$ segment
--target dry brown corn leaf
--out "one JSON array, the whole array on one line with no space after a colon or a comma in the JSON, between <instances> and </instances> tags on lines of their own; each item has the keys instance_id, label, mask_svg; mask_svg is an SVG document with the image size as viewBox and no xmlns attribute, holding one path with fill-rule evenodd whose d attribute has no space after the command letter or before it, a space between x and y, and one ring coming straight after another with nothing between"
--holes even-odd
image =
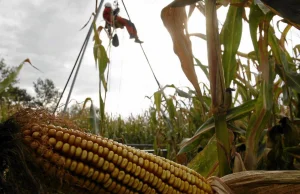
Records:
<instances>
[{"instance_id":1,"label":"dry brown corn leaf","mask_svg":"<svg viewBox=\"0 0 300 194\"><path fill-rule=\"evenodd\" d=\"M254 193L259 194L274 193L278 194L291 193L299 193L300 189L300 171L294 170L288 171L246 171L230 174L225 176L221 178L221 183L228 186L234 193L239 193L250 194ZM214 184L210 181L210 182L214 189Z\"/></svg>"},{"instance_id":2,"label":"dry brown corn leaf","mask_svg":"<svg viewBox=\"0 0 300 194\"><path fill-rule=\"evenodd\" d=\"M196 91L199 96L202 96L200 88L198 83L198 79L195 71L193 58L192 47L191 42L189 38L185 33L186 28L187 24L187 17L185 7L172 7L168 6L163 9L161 13L161 17L165 26L169 32L171 36L173 43L173 47L175 54L179 57L183 71L188 79L192 84Z\"/></svg>"}]
</instances>

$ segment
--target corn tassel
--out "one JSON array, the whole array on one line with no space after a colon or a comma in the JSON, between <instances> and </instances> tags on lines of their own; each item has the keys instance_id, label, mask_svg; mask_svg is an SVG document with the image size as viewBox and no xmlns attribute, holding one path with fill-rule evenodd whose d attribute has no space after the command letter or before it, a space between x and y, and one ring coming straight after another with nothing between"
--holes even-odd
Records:
<instances>
[{"instance_id":1,"label":"corn tassel","mask_svg":"<svg viewBox=\"0 0 300 194\"><path fill-rule=\"evenodd\" d=\"M33 150L33 155L34 159L38 165L47 175L61 179L65 183L84 189L93 193L177 193L206 194L213 193L212 189L208 182L198 173L184 166L163 158L116 142L109 139L75 130L64 128L58 126L41 124L34 124L25 126L21 129L23 142Z\"/></svg>"}]
</instances>

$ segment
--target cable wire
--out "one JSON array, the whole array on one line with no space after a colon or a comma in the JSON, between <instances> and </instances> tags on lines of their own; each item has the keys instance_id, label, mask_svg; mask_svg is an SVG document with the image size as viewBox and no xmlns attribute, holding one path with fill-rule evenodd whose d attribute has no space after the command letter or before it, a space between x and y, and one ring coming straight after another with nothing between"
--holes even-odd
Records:
<instances>
[{"instance_id":1,"label":"cable wire","mask_svg":"<svg viewBox=\"0 0 300 194\"><path fill-rule=\"evenodd\" d=\"M161 89L161 86L154 72L149 60L146 54L146 52L145 52L143 47L141 43L140 46L146 59L149 66L153 75L156 82L160 89Z\"/></svg>"},{"instance_id":2,"label":"cable wire","mask_svg":"<svg viewBox=\"0 0 300 194\"><path fill-rule=\"evenodd\" d=\"M130 21L131 21L129 14L125 5L123 1L123 0L122 1L122 3L124 7Z\"/></svg>"},{"instance_id":3,"label":"cable wire","mask_svg":"<svg viewBox=\"0 0 300 194\"><path fill-rule=\"evenodd\" d=\"M154 78L162 94L166 101L167 99L167 98L155 74L149 60L145 51L141 43L140 42L140 46L146 59L148 64L150 68ZM161 109L161 112L168 126L170 127L171 131L175 130L174 129L172 124L170 120ZM123 1L123 0L122 1L122 3L124 7L126 12L129 19L130 21L130 17L124 2Z\"/></svg>"}]
</instances>

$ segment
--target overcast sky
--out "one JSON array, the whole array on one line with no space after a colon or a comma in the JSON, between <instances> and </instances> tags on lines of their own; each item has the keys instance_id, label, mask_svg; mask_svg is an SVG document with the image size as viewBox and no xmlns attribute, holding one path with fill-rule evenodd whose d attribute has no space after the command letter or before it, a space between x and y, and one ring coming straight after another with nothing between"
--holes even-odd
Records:
<instances>
[{"instance_id":1,"label":"overcast sky","mask_svg":"<svg viewBox=\"0 0 300 194\"><path fill-rule=\"evenodd\" d=\"M34 65L45 73L38 72L28 65L24 66L19 77L20 81L20 87L28 89L29 93L34 94L33 83L39 77L43 79L48 78L52 79L57 87L62 91L87 33L89 26L79 32L79 30L88 20L95 7L95 0L53 0L49 1L41 0L0 0L0 58L4 58L7 64L11 66L19 65L24 59L29 58ZM112 48L110 55L110 71L108 83L109 87L106 104L106 112L113 115L120 114L124 116L141 113L149 108L151 101L144 96L151 96L158 88L145 58L139 45L130 40L126 28L117 30L121 46ZM143 46L147 54L153 69L161 85L174 84L179 87L191 86L182 71L178 58L173 52L173 45L169 34L163 25L160 15L161 10L172 1L170 0L124 0L132 22L136 25L140 39L145 42ZM98 72L95 67L92 48L94 43L90 40L71 98L79 102L83 101L90 96L98 106ZM191 32L200 32L205 33L205 19L197 10L190 23ZM194 54L206 65L206 45L204 41L197 39L192 39ZM246 52L252 50L249 34L244 33L240 50ZM101 32L103 43L106 49L108 43L107 36ZM128 18L120 0L119 2L121 10L120 15ZM104 25L101 13L98 19L97 25ZM65 103L66 97L69 91L69 86L61 102ZM199 74L199 81L206 81L203 75Z\"/></svg>"}]
</instances>

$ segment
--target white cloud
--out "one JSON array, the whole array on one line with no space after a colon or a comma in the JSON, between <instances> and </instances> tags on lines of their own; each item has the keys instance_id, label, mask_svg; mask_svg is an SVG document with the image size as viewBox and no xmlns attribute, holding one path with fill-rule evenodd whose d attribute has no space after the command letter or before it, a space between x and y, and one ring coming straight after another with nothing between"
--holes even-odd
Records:
<instances>
[{"instance_id":1,"label":"white cloud","mask_svg":"<svg viewBox=\"0 0 300 194\"><path fill-rule=\"evenodd\" d=\"M1 27L0 36L0 57L5 58L7 64L16 66L25 59L30 58L31 62L45 73L40 73L28 65L24 66L20 76L20 86L29 89L32 93L32 83L39 77L52 79L57 87L62 91L87 33L89 25L82 31L78 31L88 20L95 8L95 1L71 0L60 1L56 0L49 1L35 0L24 1L20 0L9 1L1 0L0 5L0 23ZM114 114L122 114L127 117L131 112L135 114L147 109L151 103L145 96L151 96L158 88L149 66L139 45L130 39L126 30L117 29L120 42L120 46L111 48L110 56L111 60L106 107L106 112ZM162 85L173 84L179 87L191 85L183 74L178 58L174 53L172 41L161 20L160 13L163 7L169 4L171 0L166 1L156 0L124 0L132 20L136 25L140 39L144 41L143 47L146 52L156 76ZM95 67L92 48L94 43L90 40L71 98L81 102L87 97L92 97L96 105L98 105L98 71ZM195 56L204 64L206 64L206 43L198 38L193 38L193 47ZM190 24L191 31L205 33L205 19L196 9L195 14L192 18ZM249 50L250 38L246 38L246 42L242 42L241 49ZM107 36L102 31L101 38L106 49L108 43ZM120 0L119 4L121 9L120 15L126 18L128 17ZM199 81L205 80L203 74L196 68L199 75ZM104 24L101 14L98 19L97 25ZM69 92L69 86L61 102L64 103Z\"/></svg>"},{"instance_id":2,"label":"white cloud","mask_svg":"<svg viewBox=\"0 0 300 194\"><path fill-rule=\"evenodd\" d=\"M50 1L19 1L15 2L4 1L0 2L0 13L6 13L0 15L0 21L5 17L9 25L4 26L4 36L12 36L2 46L7 48L1 52L8 64L17 65L26 58L30 58L33 64L45 73L38 72L29 66L25 66L20 75L21 87L32 88L32 83L39 77L52 79L56 85L62 91L86 34L88 27L81 31L78 31L86 22L94 10L94 1L60 1L56 0ZM110 54L111 59L109 79L109 90L107 94L106 111L110 113L127 115L139 113L143 110L147 110L151 102L144 96L151 96L158 88L149 66L139 45L130 40L127 31L118 29L117 33L120 40L119 48L112 47ZM190 85L183 73L177 57L173 52L173 45L171 39L160 18L161 9L169 3L155 0L144 0L140 1L126 0L125 4L132 20L136 26L141 40L146 41L143 45L156 76L161 84L174 84L180 86ZM81 67L78 76L71 98L81 102L87 97L92 97L98 105L98 71L95 67L92 50L93 42L90 41ZM106 48L108 43L106 34L102 33L103 44ZM127 18L124 8L119 1L121 10L120 15ZM10 7L14 7L14 12L2 12ZM69 86L62 100L64 104L69 90ZM97 24L103 24L103 18L99 16Z\"/></svg>"}]
</instances>

